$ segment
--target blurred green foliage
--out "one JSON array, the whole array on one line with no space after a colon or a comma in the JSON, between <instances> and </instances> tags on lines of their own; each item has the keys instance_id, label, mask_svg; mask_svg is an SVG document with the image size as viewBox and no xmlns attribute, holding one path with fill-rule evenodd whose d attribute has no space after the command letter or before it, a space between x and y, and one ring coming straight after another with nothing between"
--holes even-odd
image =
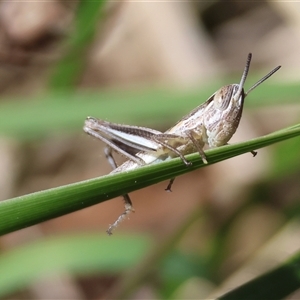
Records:
<instances>
[{"instance_id":1,"label":"blurred green foliage","mask_svg":"<svg viewBox=\"0 0 300 300\"><path fill-rule=\"evenodd\" d=\"M70 36L66 43L66 54L54 68L52 77L49 82L49 86L51 90L66 90L73 91L79 80L85 64L84 57L88 47L93 40L95 34L103 12L105 0L99 0L97 1L80 1L77 10L73 32Z\"/></svg>"},{"instance_id":2,"label":"blurred green foliage","mask_svg":"<svg viewBox=\"0 0 300 300\"><path fill-rule=\"evenodd\" d=\"M207 253L189 254L178 249L177 244L193 222L191 220L186 224L179 224L178 231L171 237L152 247L155 243L148 237L135 235L129 236L117 235L111 238L96 234L48 238L0 255L0 296L5 296L25 287L38 278L57 272L67 272L72 275L85 274L117 274L136 267L137 273L124 279L125 283L117 292L121 300L146 280L155 286L156 280L151 281L151 274L161 282L156 285L158 296L170 299L176 295L176 289L187 280L194 277L205 278L217 284L220 279L218 272L224 258L228 235L233 225L232 220L243 213L255 200L263 198L255 194L239 211L217 229L211 239L211 244ZM49 92L34 99L10 99L0 104L0 134L23 141L40 139L48 136L81 132L84 118L89 115L116 122L134 124L157 128L172 124L206 99L225 82L217 79L210 86L203 86L197 90L147 89L136 91L101 90L96 92L75 92L76 84L79 80L85 64L85 55L104 14L104 1L80 1L73 32L66 41L66 53L53 69L52 76L49 80ZM0 230L5 233L104 201L108 193L110 198L194 169L202 164L197 154L188 157L193 161L193 168L183 170L180 160L176 159L159 165L146 167L131 173L96 179L89 181L29 195L0 203ZM292 129L285 129L274 137L260 138L256 140L209 151L210 162L216 162L277 141L293 132L294 138L275 147L272 162L272 170L264 186L273 184L285 178L299 175L299 124ZM273 271L226 295L222 299L281 299L300 287L298 272L299 259L297 254L292 261L288 261ZM267 82L248 97L245 104L245 109L280 105L284 106L297 103L300 91L299 84L274 84ZM293 213L286 213L286 223L293 218L299 218L300 209L292 209ZM140 178L139 185L129 185L133 178ZM252 73L246 83L253 82L258 76ZM151 256L151 260L146 261L145 256ZM199 219L199 214L192 220ZM160 270L153 270L153 266Z\"/></svg>"}]
</instances>

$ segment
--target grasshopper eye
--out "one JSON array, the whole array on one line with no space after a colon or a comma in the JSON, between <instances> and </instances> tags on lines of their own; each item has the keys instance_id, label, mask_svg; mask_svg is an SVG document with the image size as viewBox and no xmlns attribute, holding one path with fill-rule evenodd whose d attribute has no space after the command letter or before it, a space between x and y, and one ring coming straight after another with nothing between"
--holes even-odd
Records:
<instances>
[{"instance_id":1,"label":"grasshopper eye","mask_svg":"<svg viewBox=\"0 0 300 300\"><path fill-rule=\"evenodd\" d=\"M221 110L225 110L229 105L232 98L232 95L234 95L233 90L234 92L235 85L228 85L223 87L216 92L214 96L214 107L217 109Z\"/></svg>"}]
</instances>

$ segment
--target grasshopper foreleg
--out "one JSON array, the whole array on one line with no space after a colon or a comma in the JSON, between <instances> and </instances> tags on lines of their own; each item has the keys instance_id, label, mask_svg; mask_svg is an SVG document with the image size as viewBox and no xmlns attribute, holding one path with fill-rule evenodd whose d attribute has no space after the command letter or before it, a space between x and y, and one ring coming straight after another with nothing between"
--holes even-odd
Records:
<instances>
[{"instance_id":1,"label":"grasshopper foreleg","mask_svg":"<svg viewBox=\"0 0 300 300\"><path fill-rule=\"evenodd\" d=\"M178 150L167 143L168 140L172 141L172 139L180 139L180 137L172 134L161 134L153 137L151 138L155 141L173 152L179 156L186 166L190 166L192 163L187 161L182 153ZM198 151L202 159L203 163L207 164L207 160L205 154L203 150L204 143L201 143L197 141L193 135L192 131L188 133L188 137L194 145ZM172 178L168 184L167 188L164 190L168 191L171 191L171 188L176 178Z\"/></svg>"},{"instance_id":2,"label":"grasshopper foreleg","mask_svg":"<svg viewBox=\"0 0 300 300\"><path fill-rule=\"evenodd\" d=\"M123 196L122 194L125 203L124 205L125 209L124 211L117 219L114 223L110 225L106 232L107 232L108 235L112 235L112 231L132 212L134 212L134 209L132 205L132 202L128 194L124 194ZM115 169L118 167L114 158L112 154L112 150L110 147L106 147L104 150L106 158L113 169Z\"/></svg>"},{"instance_id":3,"label":"grasshopper foreleg","mask_svg":"<svg viewBox=\"0 0 300 300\"><path fill-rule=\"evenodd\" d=\"M166 148L170 150L179 156L183 162L186 166L190 166L192 162L188 162L180 151L168 144L165 140L175 139L179 138L175 135L169 134L161 134L153 137L152 138L152 139ZM171 192L171 188L175 180L175 178L172 178L169 182L167 188L164 190Z\"/></svg>"},{"instance_id":4,"label":"grasshopper foreleg","mask_svg":"<svg viewBox=\"0 0 300 300\"><path fill-rule=\"evenodd\" d=\"M169 144L168 143L167 141L169 140L181 138L179 136L171 134L159 134L152 137L153 142L154 141L166 148L178 155L186 166L191 166L192 163L186 160L183 154L178 150L174 147Z\"/></svg>"},{"instance_id":5,"label":"grasshopper foreleg","mask_svg":"<svg viewBox=\"0 0 300 300\"><path fill-rule=\"evenodd\" d=\"M201 158L204 164L207 164L208 163L206 157L206 156L203 150L204 144L204 143L202 140L201 142L195 139L194 134L193 136L193 131L187 132L188 136L198 151Z\"/></svg>"}]
</instances>

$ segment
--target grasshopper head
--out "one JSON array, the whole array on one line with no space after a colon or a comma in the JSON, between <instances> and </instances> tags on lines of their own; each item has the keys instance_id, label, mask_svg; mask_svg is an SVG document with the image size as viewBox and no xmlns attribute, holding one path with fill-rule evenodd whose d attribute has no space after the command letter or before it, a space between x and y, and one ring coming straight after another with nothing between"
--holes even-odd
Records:
<instances>
[{"instance_id":1,"label":"grasshopper head","mask_svg":"<svg viewBox=\"0 0 300 300\"><path fill-rule=\"evenodd\" d=\"M203 118L204 127L206 128L207 142L210 147L217 147L227 143L235 132L239 124L242 113L244 101L245 98L250 92L276 72L281 67L278 66L252 86L246 93L244 90L244 84L246 80L251 62L252 54L249 52L247 59L246 64L240 83L236 84L227 85L218 90L209 100L207 107L205 116Z\"/></svg>"},{"instance_id":2,"label":"grasshopper head","mask_svg":"<svg viewBox=\"0 0 300 300\"><path fill-rule=\"evenodd\" d=\"M259 85L280 69L281 65L275 68L257 82L245 93L244 88L244 84L246 80L250 66L252 55L253 54L249 53L247 59L243 74L241 80L239 84L235 84L227 85L223 87L215 93L214 102L215 100L215 107L223 110L227 109L230 104L234 107L243 107L243 103L246 96Z\"/></svg>"},{"instance_id":3,"label":"grasshopper head","mask_svg":"<svg viewBox=\"0 0 300 300\"><path fill-rule=\"evenodd\" d=\"M214 106L219 109L222 110L231 109L231 107L235 110L240 110L242 109L245 96L244 88L243 87L248 74L249 69L252 56L251 52L250 54L249 52L247 59L246 64L241 80L239 84L233 84L227 85L223 87L216 92L214 96Z\"/></svg>"}]
</instances>

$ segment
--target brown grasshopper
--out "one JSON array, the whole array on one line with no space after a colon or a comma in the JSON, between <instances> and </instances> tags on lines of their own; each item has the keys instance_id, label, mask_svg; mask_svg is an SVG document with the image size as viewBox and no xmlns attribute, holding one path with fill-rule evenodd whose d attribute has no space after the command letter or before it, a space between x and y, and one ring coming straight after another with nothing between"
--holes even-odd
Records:
<instances>
[{"instance_id":1,"label":"brown grasshopper","mask_svg":"<svg viewBox=\"0 0 300 300\"><path fill-rule=\"evenodd\" d=\"M108 160L114 169L111 173L116 173L135 169L146 164L157 163L178 156L187 167L192 164L186 160L185 155L198 152L202 159L203 163L208 164L203 148L206 145L211 148L226 145L233 135L238 127L242 114L244 101L247 95L259 85L280 69L280 65L258 81L245 93L243 86L247 77L250 65L252 54L250 53L247 58L246 65L240 83L236 84L225 85L212 95L204 103L197 107L179 121L164 133L153 129L135 126L117 124L89 117L85 120L84 131L89 134L103 141L107 146L105 153ZM123 195L125 203L125 210L112 225L109 226L107 232L110 236L113 230L117 227L119 223L134 211L130 197L127 194ZM128 158L128 160L118 167L112 155L112 149ZM166 190L170 190L175 178L172 178L169 183ZM250 151L255 157L256 151Z\"/></svg>"}]
</instances>

